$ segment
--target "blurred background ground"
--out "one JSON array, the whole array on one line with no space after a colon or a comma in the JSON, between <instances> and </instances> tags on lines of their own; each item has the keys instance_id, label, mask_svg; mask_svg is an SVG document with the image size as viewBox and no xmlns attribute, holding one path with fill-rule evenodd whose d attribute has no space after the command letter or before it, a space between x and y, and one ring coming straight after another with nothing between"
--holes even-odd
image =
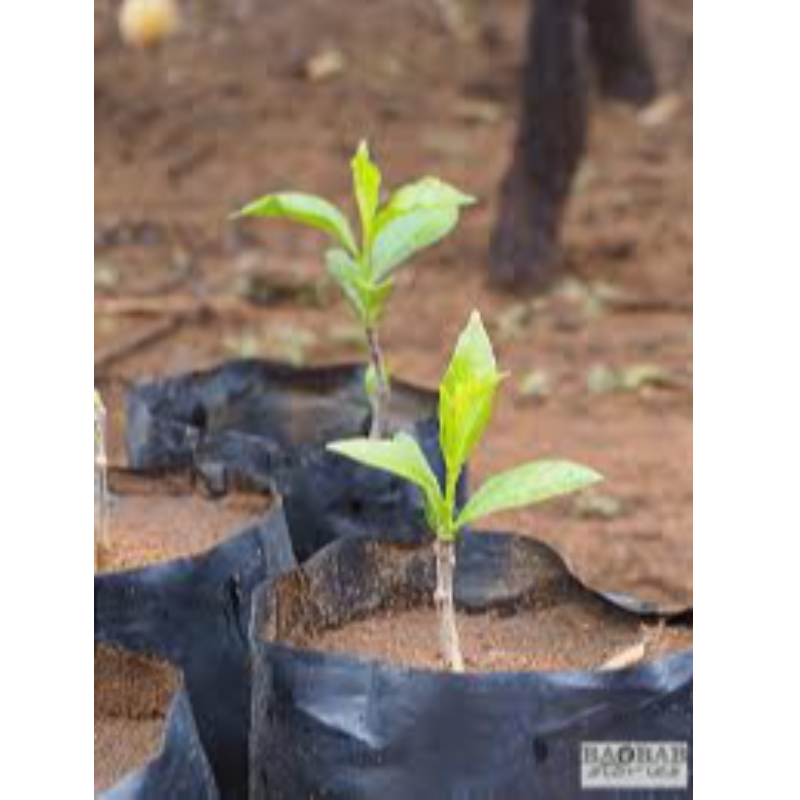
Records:
<instances>
[{"instance_id":1,"label":"blurred background ground","mask_svg":"<svg viewBox=\"0 0 800 800\"><path fill-rule=\"evenodd\" d=\"M471 309L479 306L492 328L504 367L514 372L488 443L475 466L478 477L536 455L558 455L585 461L608 475L604 489L590 498L498 521L551 541L589 582L602 589L635 593L655 601L681 605L692 600L692 402L692 157L692 0L644 0L665 96L646 112L597 101L590 154L579 179L565 232L567 260L564 283L536 302L493 294L486 284L487 248L500 180L508 162L515 120L528 2L468 3L470 26L462 40L445 31L432 0L293 0L252 0L252 11L242 20L229 0L185 0L183 33L159 52L138 53L120 46L112 3L95 1L95 381L117 402L127 382L206 366L231 357L261 355L311 364L359 359L358 331L343 304L324 279L319 239L279 225L231 225L228 213L256 195L283 188L305 188L346 204L349 197L348 159L360 138L368 137L392 185L431 172L483 199L456 236L403 280L387 323L386 346L396 375L433 386Z\"/></svg>"}]
</instances>

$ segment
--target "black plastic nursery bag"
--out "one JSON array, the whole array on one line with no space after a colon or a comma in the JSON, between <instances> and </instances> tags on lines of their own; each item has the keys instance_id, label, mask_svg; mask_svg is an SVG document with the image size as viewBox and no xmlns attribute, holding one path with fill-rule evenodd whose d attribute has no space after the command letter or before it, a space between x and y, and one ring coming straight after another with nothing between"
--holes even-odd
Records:
<instances>
[{"instance_id":1,"label":"black plastic nursery bag","mask_svg":"<svg viewBox=\"0 0 800 800\"><path fill-rule=\"evenodd\" d=\"M251 796L254 800L376 800L577 800L592 796L582 789L582 747L592 743L680 743L688 747L691 771L693 655L689 651L642 667L612 673L461 675L411 670L343 656L311 652L279 643L285 631L332 629L401 603L428 603L434 588L434 561L430 548L393 546L381 541L353 540L336 543L305 566L259 592L254 623L254 727ZM604 614L677 626L691 620L624 608L582 586L552 550L532 540L502 535L470 536L461 548L457 594L462 613L493 611L511 613L522 604L564 598L602 608ZM597 797L631 800L691 798L691 773L688 788L669 791L600 792Z\"/></svg>"},{"instance_id":2,"label":"black plastic nursery bag","mask_svg":"<svg viewBox=\"0 0 800 800\"><path fill-rule=\"evenodd\" d=\"M185 692L181 692L175 699L166 728L164 746L159 756L141 771L129 776L121 783L98 796L103 800L193 800L221 800L214 778L198 733L190 701Z\"/></svg>"},{"instance_id":3,"label":"black plastic nursery bag","mask_svg":"<svg viewBox=\"0 0 800 800\"><path fill-rule=\"evenodd\" d=\"M182 670L199 735L223 798L247 798L248 767L247 754L250 720L250 674L248 628L252 593L258 585L296 565L282 509L278 506L262 521L201 556L126 573L95 575L95 642L112 645L136 653L164 659ZM192 741L180 738L192 731L188 725L176 725L169 753L177 753L182 743L189 749Z\"/></svg>"},{"instance_id":4,"label":"black plastic nursery bag","mask_svg":"<svg viewBox=\"0 0 800 800\"><path fill-rule=\"evenodd\" d=\"M194 374L135 387L128 400L128 450L132 466L137 469L192 469L212 490L222 492L231 484L262 491L275 491L282 496L298 560L306 560L329 543L348 536L384 533L400 541L418 541L425 517L418 491L399 479L360 466L326 452L325 446L333 441L367 435L372 414L364 386L364 367L303 369L262 361L234 362L210 372ZM439 470L444 471L438 442L437 395L394 381L390 429L412 431Z\"/></svg>"}]
</instances>

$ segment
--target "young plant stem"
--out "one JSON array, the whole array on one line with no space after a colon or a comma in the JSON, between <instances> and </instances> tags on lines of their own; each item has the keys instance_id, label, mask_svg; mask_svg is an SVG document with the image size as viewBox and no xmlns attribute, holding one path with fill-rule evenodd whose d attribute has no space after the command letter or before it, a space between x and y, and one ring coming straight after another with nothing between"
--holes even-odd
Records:
<instances>
[{"instance_id":1,"label":"young plant stem","mask_svg":"<svg viewBox=\"0 0 800 800\"><path fill-rule=\"evenodd\" d=\"M378 332L375 328L367 328L366 335L370 353L370 358L376 381L376 387L371 399L373 410L370 438L374 440L381 440L386 434L387 417L391 395L391 386Z\"/></svg>"},{"instance_id":2,"label":"young plant stem","mask_svg":"<svg viewBox=\"0 0 800 800\"><path fill-rule=\"evenodd\" d=\"M437 588L435 598L436 606L439 617L441 645L442 655L448 667L452 672L460 674L465 672L465 666L457 624L455 601L455 574L457 562L456 548L455 543L437 539L435 548L437 568Z\"/></svg>"},{"instance_id":3,"label":"young plant stem","mask_svg":"<svg viewBox=\"0 0 800 800\"><path fill-rule=\"evenodd\" d=\"M108 479L108 463L106 445L106 413L105 408L96 404L95 409L95 570L100 566L103 558L110 545L110 501Z\"/></svg>"}]
</instances>

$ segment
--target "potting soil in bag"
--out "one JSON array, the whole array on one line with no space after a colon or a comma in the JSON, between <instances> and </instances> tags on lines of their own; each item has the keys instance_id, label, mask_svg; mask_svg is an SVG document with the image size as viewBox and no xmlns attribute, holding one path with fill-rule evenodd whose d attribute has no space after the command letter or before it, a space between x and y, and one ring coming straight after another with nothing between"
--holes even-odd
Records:
<instances>
[{"instance_id":1,"label":"potting soil in bag","mask_svg":"<svg viewBox=\"0 0 800 800\"><path fill-rule=\"evenodd\" d=\"M282 510L278 505L268 516L204 554L129 572L95 575L95 643L109 644L134 653L160 658L181 668L198 733L223 798L247 798L248 768L247 754L250 720L250 676L248 626L252 593L259 584L293 567L295 562ZM177 726L170 752L178 751L187 726Z\"/></svg>"},{"instance_id":2,"label":"potting soil in bag","mask_svg":"<svg viewBox=\"0 0 800 800\"><path fill-rule=\"evenodd\" d=\"M106 800L153 800L164 798L179 800L218 800L217 788L196 729L191 702L183 690L181 675L166 664L101 645L95 645L95 794Z\"/></svg>"},{"instance_id":3,"label":"potting soil in bag","mask_svg":"<svg viewBox=\"0 0 800 800\"><path fill-rule=\"evenodd\" d=\"M255 672L251 796L256 800L283 800L315 797L354 800L579 800L598 781L606 780L601 797L641 800L653 797L678 800L691 797L693 662L690 612L668 616L627 601L623 605L584 588L552 550L528 538L489 534L469 536L460 549L457 594L468 672L462 675L447 674L435 661L438 639L431 609L435 583L435 564L431 547L404 547L371 540L344 540L258 593L253 628ZM598 771L599 760L617 757L623 770L644 769L627 777ZM651 789L658 777L646 759L665 759L665 787Z\"/></svg>"}]
</instances>

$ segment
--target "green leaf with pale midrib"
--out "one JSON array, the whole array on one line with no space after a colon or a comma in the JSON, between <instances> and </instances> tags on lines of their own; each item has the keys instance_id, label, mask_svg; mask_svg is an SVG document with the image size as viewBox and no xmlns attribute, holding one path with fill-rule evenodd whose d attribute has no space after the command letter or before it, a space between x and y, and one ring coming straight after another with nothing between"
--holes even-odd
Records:
<instances>
[{"instance_id":1,"label":"green leaf with pale midrib","mask_svg":"<svg viewBox=\"0 0 800 800\"><path fill-rule=\"evenodd\" d=\"M488 481L472 499L459 516L456 526L459 530L477 521L499 513L530 507L589 488L602 481L602 477L597 472L573 463L560 461L543 461L524 466L498 476Z\"/></svg>"},{"instance_id":2,"label":"green leaf with pale midrib","mask_svg":"<svg viewBox=\"0 0 800 800\"><path fill-rule=\"evenodd\" d=\"M344 214L327 200L311 195L290 192L286 193L269 195L248 205L238 215L242 217L251 217L284 219L303 224L321 231L331 236L351 254L358 257L359 251L351 226Z\"/></svg>"},{"instance_id":3,"label":"green leaf with pale midrib","mask_svg":"<svg viewBox=\"0 0 800 800\"><path fill-rule=\"evenodd\" d=\"M419 209L400 216L381 229L376 235L371 255L371 262L376 279L383 280L389 277L400 267L409 261L417 254L443 241L458 225L460 217L458 211L450 207Z\"/></svg>"},{"instance_id":4,"label":"green leaf with pale midrib","mask_svg":"<svg viewBox=\"0 0 800 800\"><path fill-rule=\"evenodd\" d=\"M377 165L373 162L367 143L363 142L352 162L352 166L354 190L362 224L364 251L370 251L372 244L373 232L380 205L380 198L382 182L382 175Z\"/></svg>"},{"instance_id":5,"label":"green leaf with pale midrib","mask_svg":"<svg viewBox=\"0 0 800 800\"><path fill-rule=\"evenodd\" d=\"M504 377L499 371L491 342L479 314L475 312L472 316L469 325L461 335L441 388L439 413L442 450L450 473L461 473L485 433L492 416L497 391Z\"/></svg>"},{"instance_id":6,"label":"green leaf with pale midrib","mask_svg":"<svg viewBox=\"0 0 800 800\"><path fill-rule=\"evenodd\" d=\"M327 449L332 452L364 465L389 473L412 483L423 491L428 509L437 517L441 516L443 501L441 487L418 442L408 434L400 433L391 441L376 441L368 439L359 439L331 444Z\"/></svg>"},{"instance_id":7,"label":"green leaf with pale midrib","mask_svg":"<svg viewBox=\"0 0 800 800\"><path fill-rule=\"evenodd\" d=\"M426 178L402 188L395 193L390 202L377 217L374 233L374 242L370 256L376 276L382 279L387 277L418 253L440 243L459 225L461 209L474 204L476 199L464 194L454 187L438 179Z\"/></svg>"}]
</instances>

